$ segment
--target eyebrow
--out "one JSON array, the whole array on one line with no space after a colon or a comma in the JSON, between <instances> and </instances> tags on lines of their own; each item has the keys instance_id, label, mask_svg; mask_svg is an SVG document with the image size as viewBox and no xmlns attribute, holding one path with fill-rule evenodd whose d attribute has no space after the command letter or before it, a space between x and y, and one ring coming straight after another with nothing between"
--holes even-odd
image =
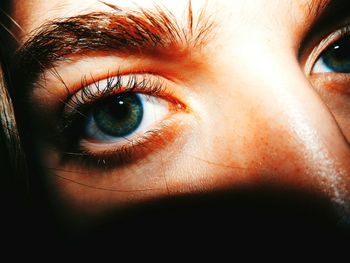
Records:
<instances>
[{"instance_id":1,"label":"eyebrow","mask_svg":"<svg viewBox=\"0 0 350 263\"><path fill-rule=\"evenodd\" d=\"M335 2L331 0L311 0L306 4L307 10L308 8L309 15L313 16L316 18L318 18L331 3L331 2Z\"/></svg>"},{"instance_id":2,"label":"eyebrow","mask_svg":"<svg viewBox=\"0 0 350 263\"><path fill-rule=\"evenodd\" d=\"M60 61L64 60L71 56L92 53L113 52L119 55L129 55L133 54L157 57L165 56L178 58L204 46L208 40L213 28L213 22L207 17L203 8L196 19L196 25L190 0L189 1L186 23L181 24L169 10L158 6L151 10L141 8L137 10L124 10L116 6L107 4L112 8L112 12L95 12L62 19L51 20L35 31L29 39L16 51L16 71L24 72L32 78Z\"/></svg>"}]
</instances>

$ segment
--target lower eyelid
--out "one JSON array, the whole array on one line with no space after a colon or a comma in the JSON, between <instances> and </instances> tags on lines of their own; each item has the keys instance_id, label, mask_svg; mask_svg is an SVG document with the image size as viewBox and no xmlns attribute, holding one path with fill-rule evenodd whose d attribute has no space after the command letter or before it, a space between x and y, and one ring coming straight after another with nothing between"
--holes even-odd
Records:
<instances>
[{"instance_id":1,"label":"lower eyelid","mask_svg":"<svg viewBox=\"0 0 350 263\"><path fill-rule=\"evenodd\" d=\"M148 131L142 135L132 138L128 141L121 143L115 143L100 145L86 141L81 143L79 151L81 154L77 156L81 161L84 157L89 156L87 163L85 159L84 164L93 169L110 167L112 168L137 162L147 158L154 153L161 150L170 144L178 137L183 134L186 124L186 113L180 113L175 117L167 119L161 123L154 129ZM74 158L69 156L68 160L74 162ZM101 163L105 164L101 167Z\"/></svg>"},{"instance_id":2,"label":"lower eyelid","mask_svg":"<svg viewBox=\"0 0 350 263\"><path fill-rule=\"evenodd\" d=\"M350 94L350 74L344 73L325 72L319 73L315 72L317 73L312 73L309 78L311 83L315 87L321 87L326 89L330 91L342 93L346 94Z\"/></svg>"}]
</instances>

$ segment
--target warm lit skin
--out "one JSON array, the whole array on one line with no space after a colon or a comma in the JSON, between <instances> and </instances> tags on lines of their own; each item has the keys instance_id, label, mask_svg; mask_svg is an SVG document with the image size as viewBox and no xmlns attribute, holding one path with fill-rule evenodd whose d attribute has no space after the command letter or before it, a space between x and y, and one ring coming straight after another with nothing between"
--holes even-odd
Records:
<instances>
[{"instance_id":1,"label":"warm lit skin","mask_svg":"<svg viewBox=\"0 0 350 263\"><path fill-rule=\"evenodd\" d=\"M47 167L52 180L65 204L79 212L94 212L145 200L183 193L198 192L264 183L271 185L285 185L321 194L338 204L349 201L350 195L350 118L343 117L350 112L349 91L338 85L334 88L327 84L327 77L339 83L346 81L347 76L318 73L310 76L311 68L317 58L309 55L315 47L326 35L318 35L318 39L306 44L306 51L301 54L299 48L306 35L317 19L315 10L308 9L311 1L247 0L235 0L231 1L209 0L205 12L213 21L214 26L208 39L200 49L186 55L186 59L170 59L162 57L125 56L109 53L73 57L73 62L61 62L56 65L56 69L73 94L79 90L82 76L86 75L90 82L94 79L102 79L112 73L133 73L141 70L167 79L170 93L187 107L170 113L168 126L157 142L147 145L153 150L147 156L129 164L111 169L88 169L78 163L61 165L58 160L61 153L57 152L43 138L42 145L42 163ZM22 44L30 37L29 33L47 20L83 14L94 11L113 11L107 5L95 0L23 0L14 2L14 19L23 27L23 32L17 32ZM56 112L61 100L66 100L66 91L62 83L49 71L45 71L45 89L37 88L33 93L32 101L36 106L38 117L54 123L57 119ZM184 15L188 7L188 1L160 1L155 1L168 8L181 21L185 21ZM193 0L193 17L197 17L205 2ZM136 8L128 1L109 0L105 1L122 7ZM152 8L151 1L134 1L138 6ZM338 29L340 25L336 24L325 29L327 34Z\"/></svg>"}]
</instances>

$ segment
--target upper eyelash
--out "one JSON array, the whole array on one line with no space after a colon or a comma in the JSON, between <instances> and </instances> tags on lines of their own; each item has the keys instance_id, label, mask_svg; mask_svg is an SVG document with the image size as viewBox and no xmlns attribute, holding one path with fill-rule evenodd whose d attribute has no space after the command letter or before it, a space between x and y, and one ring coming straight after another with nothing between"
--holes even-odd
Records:
<instances>
[{"instance_id":1,"label":"upper eyelash","mask_svg":"<svg viewBox=\"0 0 350 263\"><path fill-rule=\"evenodd\" d=\"M157 77L155 81L150 78L147 78L147 76L143 76L141 80L137 81L137 74L133 74L129 75L122 75L108 76L103 80L106 80L107 85L104 87L99 86L101 81L95 81L89 85L85 74L81 80L81 96L75 98L78 100L72 100L75 94L70 94L68 98L68 103L66 103L66 106L75 111L79 109L82 105L91 104L96 101L107 97L111 95L116 95L115 91L123 89L125 90L120 93L131 92L135 92L144 93L150 95L163 97L161 95L164 91L165 88L164 81L160 81ZM125 84L122 84L122 79L127 77L129 81ZM93 92L90 88L87 88L93 84L97 91Z\"/></svg>"}]
</instances>

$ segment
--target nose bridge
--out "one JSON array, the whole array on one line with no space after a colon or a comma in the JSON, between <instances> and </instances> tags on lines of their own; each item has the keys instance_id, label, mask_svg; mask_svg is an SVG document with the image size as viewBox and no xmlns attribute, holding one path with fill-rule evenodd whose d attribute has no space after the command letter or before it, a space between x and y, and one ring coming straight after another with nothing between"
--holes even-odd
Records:
<instances>
[{"instance_id":1,"label":"nose bridge","mask_svg":"<svg viewBox=\"0 0 350 263\"><path fill-rule=\"evenodd\" d=\"M270 49L270 52L257 52L249 56L245 63L250 68L249 72L253 73L255 77L250 76L245 84L248 88L253 105L259 105L250 117L251 121L255 125L251 143L257 150L254 156L257 174L263 172L282 180L286 178L303 185L307 182L320 189L329 196L338 204L344 204L348 198L349 187L346 178L350 175L349 168L350 157L349 148L339 128L332 115L308 82L301 70L296 58L292 51L279 54Z\"/></svg>"}]
</instances>

